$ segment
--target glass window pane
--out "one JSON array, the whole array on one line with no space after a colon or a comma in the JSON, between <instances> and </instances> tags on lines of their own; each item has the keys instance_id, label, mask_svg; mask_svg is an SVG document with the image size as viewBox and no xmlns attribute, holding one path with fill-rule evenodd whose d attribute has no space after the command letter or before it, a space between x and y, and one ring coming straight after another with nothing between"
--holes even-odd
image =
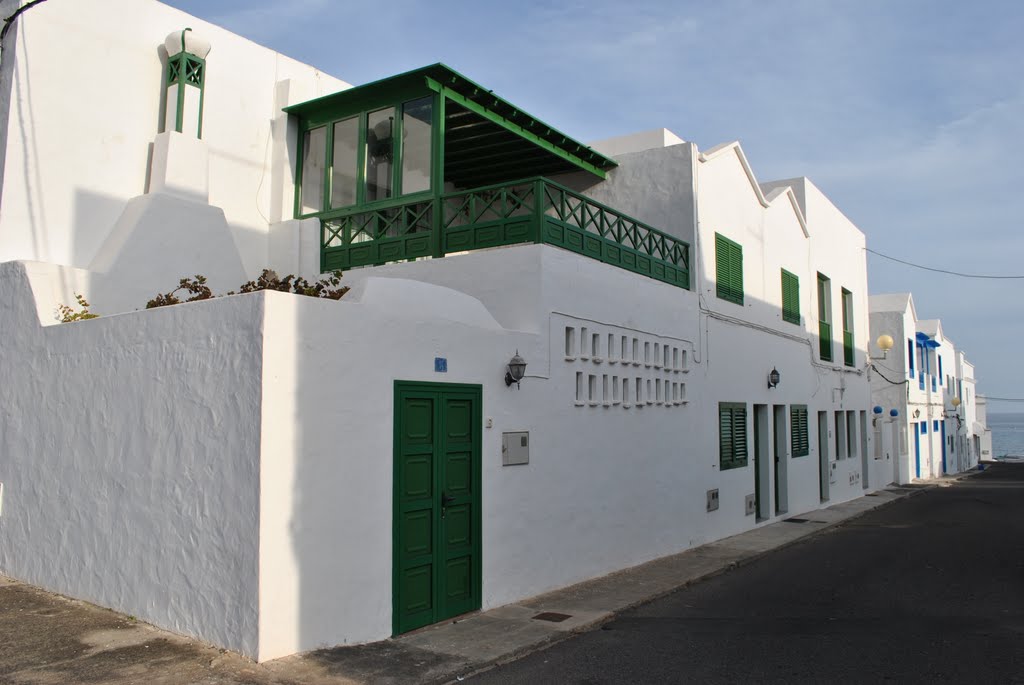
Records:
<instances>
[{"instance_id":1,"label":"glass window pane","mask_svg":"<svg viewBox=\"0 0 1024 685\"><path fill-rule=\"evenodd\" d=\"M386 199L392 197L392 174L394 155L393 130L394 108L390 108L368 113L367 118L366 151L366 202Z\"/></svg>"},{"instance_id":2,"label":"glass window pane","mask_svg":"<svg viewBox=\"0 0 1024 685\"><path fill-rule=\"evenodd\" d=\"M304 214L323 211L323 190L325 169L326 143L326 127L320 127L307 131L304 135L303 142L301 192L300 191L301 203L300 213Z\"/></svg>"},{"instance_id":3,"label":"glass window pane","mask_svg":"<svg viewBox=\"0 0 1024 685\"><path fill-rule=\"evenodd\" d=\"M356 198L358 138L358 117L354 117L334 123L333 138L332 183L331 200L331 207L345 207L356 203Z\"/></svg>"},{"instance_id":4,"label":"glass window pane","mask_svg":"<svg viewBox=\"0 0 1024 685\"><path fill-rule=\"evenodd\" d=\"M403 110L402 186L401 193L406 194L430 190L431 158L432 96L404 103Z\"/></svg>"}]
</instances>

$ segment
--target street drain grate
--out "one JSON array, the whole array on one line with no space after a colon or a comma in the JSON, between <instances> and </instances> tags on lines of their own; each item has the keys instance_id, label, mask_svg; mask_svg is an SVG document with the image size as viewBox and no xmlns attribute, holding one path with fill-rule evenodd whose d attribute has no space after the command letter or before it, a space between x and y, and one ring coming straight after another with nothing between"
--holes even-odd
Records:
<instances>
[{"instance_id":1,"label":"street drain grate","mask_svg":"<svg viewBox=\"0 0 1024 685\"><path fill-rule=\"evenodd\" d=\"M572 617L570 615L553 612L544 612L532 617L535 620L539 620L557 623L562 622Z\"/></svg>"},{"instance_id":2,"label":"street drain grate","mask_svg":"<svg viewBox=\"0 0 1024 685\"><path fill-rule=\"evenodd\" d=\"M783 520L784 522L797 523L806 523L810 520L802 518L789 518Z\"/></svg>"}]
</instances>

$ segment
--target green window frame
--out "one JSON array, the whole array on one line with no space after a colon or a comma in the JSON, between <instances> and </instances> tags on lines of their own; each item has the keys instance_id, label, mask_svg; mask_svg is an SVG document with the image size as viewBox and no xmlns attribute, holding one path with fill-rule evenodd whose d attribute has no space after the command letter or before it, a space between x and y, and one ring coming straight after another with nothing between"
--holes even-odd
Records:
<instances>
[{"instance_id":1,"label":"green window frame","mask_svg":"<svg viewBox=\"0 0 1024 685\"><path fill-rule=\"evenodd\" d=\"M809 446L808 409L806 405L791 405L790 410L790 429L792 458L800 457L809 455Z\"/></svg>"},{"instance_id":2,"label":"green window frame","mask_svg":"<svg viewBox=\"0 0 1024 685\"><path fill-rule=\"evenodd\" d=\"M831 292L830 279L819 272L817 276L818 309L819 327L819 356L822 361L833 361L831 313Z\"/></svg>"},{"instance_id":3,"label":"green window frame","mask_svg":"<svg viewBox=\"0 0 1024 685\"><path fill-rule=\"evenodd\" d=\"M741 305L744 303L742 246L716 232L715 237L716 269L716 293L718 298Z\"/></svg>"},{"instance_id":4,"label":"green window frame","mask_svg":"<svg viewBox=\"0 0 1024 685\"><path fill-rule=\"evenodd\" d=\"M436 132L440 124L437 97L429 95L411 96L394 105L366 106L362 111L348 112L326 120L317 119L306 122L299 136L297 157L294 211L295 218L310 218L362 206L384 206L430 196L437 182L436 163L435 157L439 154ZM406 158L406 116L414 110L423 108L426 100L432 108L427 134L430 139L430 172L412 192L403 193L409 171ZM332 201L336 196L333 186L336 126L352 120L358 119L355 168L347 171L355 176L355 198L353 202L335 205ZM305 169L304 149L308 136L319 128L324 130L322 157L324 164L319 195L319 209L303 211L304 205L302 194ZM388 139L377 139L370 127L370 118L387 116L391 126L385 127L390 135ZM382 158L388 170L387 178L379 177L371 182L368 173L371 159ZM378 147L382 151L376 157L372 154Z\"/></svg>"},{"instance_id":5,"label":"green window frame","mask_svg":"<svg viewBox=\"0 0 1024 685\"><path fill-rule=\"evenodd\" d=\"M720 470L724 471L730 469L746 467L748 462L746 407L744 403L721 402L719 406L720 450Z\"/></svg>"},{"instance_id":6,"label":"green window frame","mask_svg":"<svg viewBox=\"0 0 1024 685\"><path fill-rule=\"evenodd\" d=\"M852 293L844 288L841 288L841 297L843 333L844 365L849 367L853 367L855 363L853 327L853 310Z\"/></svg>"},{"instance_id":7,"label":"green window frame","mask_svg":"<svg viewBox=\"0 0 1024 685\"><path fill-rule=\"evenodd\" d=\"M782 304L782 317L784 321L799 325L800 321L799 278L794 274L784 269L781 270Z\"/></svg>"}]
</instances>

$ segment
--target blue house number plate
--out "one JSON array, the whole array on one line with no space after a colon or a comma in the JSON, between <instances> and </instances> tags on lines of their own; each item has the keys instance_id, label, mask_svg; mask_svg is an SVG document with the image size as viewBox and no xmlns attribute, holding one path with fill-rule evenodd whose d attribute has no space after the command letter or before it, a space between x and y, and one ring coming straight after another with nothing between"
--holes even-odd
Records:
<instances>
[{"instance_id":1,"label":"blue house number plate","mask_svg":"<svg viewBox=\"0 0 1024 685\"><path fill-rule=\"evenodd\" d=\"M446 373L448 369L447 366L447 359L440 357L435 357L434 362L434 371L440 373Z\"/></svg>"}]
</instances>

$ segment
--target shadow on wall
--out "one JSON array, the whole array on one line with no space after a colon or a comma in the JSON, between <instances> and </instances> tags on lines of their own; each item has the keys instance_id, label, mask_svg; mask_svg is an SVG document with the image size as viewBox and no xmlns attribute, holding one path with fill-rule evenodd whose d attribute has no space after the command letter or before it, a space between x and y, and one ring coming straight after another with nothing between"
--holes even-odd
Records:
<instances>
[{"instance_id":1,"label":"shadow on wall","mask_svg":"<svg viewBox=\"0 0 1024 685\"><path fill-rule=\"evenodd\" d=\"M73 222L71 228L72 241L70 267L88 269L114 227L126 204L123 199L78 187L74 193Z\"/></svg>"},{"instance_id":2,"label":"shadow on wall","mask_svg":"<svg viewBox=\"0 0 1024 685\"><path fill-rule=\"evenodd\" d=\"M13 69L4 67L4 65L16 63L12 60L3 59L0 55L0 130L3 134L0 138L0 213L3 209L3 196L2 191L5 175L8 138L8 128L10 120L10 109L12 93ZM11 29L6 36L3 52L13 52L17 51L19 32ZM9 2L3 4L4 9L0 9L0 13L13 11L13 3Z\"/></svg>"},{"instance_id":3,"label":"shadow on wall","mask_svg":"<svg viewBox=\"0 0 1024 685\"><path fill-rule=\"evenodd\" d=\"M38 164L33 171L29 166L29 160L39 160L38 143L34 135L29 140L29 133L26 129L26 121L35 121L32 103L31 84L25 80L23 70L28 61L28 50L23 48L14 63L10 94L17 111L19 141L23 151L23 166L22 170L26 191L25 201L28 226L31 237L34 258L44 260L50 258L50 240L45 212L40 189L42 184ZM19 45L25 46L25 36L21 30L11 32L5 51L16 52ZM40 201L37 206L33 198L33 187L40 193ZM22 83L24 86L25 98L20 97Z\"/></svg>"}]
</instances>

